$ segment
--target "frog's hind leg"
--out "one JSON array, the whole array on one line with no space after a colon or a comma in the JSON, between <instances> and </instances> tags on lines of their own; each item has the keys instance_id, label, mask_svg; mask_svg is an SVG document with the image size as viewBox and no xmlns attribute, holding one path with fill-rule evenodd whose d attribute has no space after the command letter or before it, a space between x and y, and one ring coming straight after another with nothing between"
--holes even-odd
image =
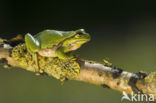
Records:
<instances>
[{"instance_id":1,"label":"frog's hind leg","mask_svg":"<svg viewBox=\"0 0 156 103\"><path fill-rule=\"evenodd\" d=\"M37 53L40 49L40 45L39 41L34 38L31 34L27 33L25 36L25 41L28 52L32 55L32 59L35 63L37 66L36 70L35 71L35 72L39 72L40 66L39 68L38 58L38 54Z\"/></svg>"},{"instance_id":2,"label":"frog's hind leg","mask_svg":"<svg viewBox=\"0 0 156 103\"><path fill-rule=\"evenodd\" d=\"M39 61L38 58L38 54L36 52L32 54L32 57L35 62L36 66L37 64L37 69L36 67L35 72L39 72L38 73L40 72L40 67L38 61Z\"/></svg>"},{"instance_id":3,"label":"frog's hind leg","mask_svg":"<svg viewBox=\"0 0 156 103\"><path fill-rule=\"evenodd\" d=\"M38 52L40 49L40 42L31 35L32 34L27 33L25 36L25 41L27 48L28 48L32 51L30 52Z\"/></svg>"},{"instance_id":4,"label":"frog's hind leg","mask_svg":"<svg viewBox=\"0 0 156 103\"><path fill-rule=\"evenodd\" d=\"M31 48L27 48L28 52L32 55L32 59L35 63L37 65L37 69L36 67L35 72L39 73L40 69L38 61L38 56L37 52L33 52L29 49Z\"/></svg>"}]
</instances>

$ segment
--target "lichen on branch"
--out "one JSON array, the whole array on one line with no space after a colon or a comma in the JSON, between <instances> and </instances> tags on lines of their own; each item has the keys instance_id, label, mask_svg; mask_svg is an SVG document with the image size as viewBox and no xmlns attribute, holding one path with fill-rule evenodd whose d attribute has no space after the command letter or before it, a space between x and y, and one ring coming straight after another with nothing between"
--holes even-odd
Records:
<instances>
[{"instance_id":1,"label":"lichen on branch","mask_svg":"<svg viewBox=\"0 0 156 103\"><path fill-rule=\"evenodd\" d=\"M79 73L80 67L78 63L74 60L70 59L60 59L57 57L45 57L39 56L38 60L39 62L40 71L41 75L43 73L49 74L47 75L52 76L61 81L63 81L67 79L71 79L76 77ZM13 48L12 52L12 56L13 60L19 63L19 65L26 67L26 71L27 70L35 72L35 68L39 68L37 66L32 59L32 57L30 53L28 52L25 44L19 44L19 45L14 48Z\"/></svg>"}]
</instances>

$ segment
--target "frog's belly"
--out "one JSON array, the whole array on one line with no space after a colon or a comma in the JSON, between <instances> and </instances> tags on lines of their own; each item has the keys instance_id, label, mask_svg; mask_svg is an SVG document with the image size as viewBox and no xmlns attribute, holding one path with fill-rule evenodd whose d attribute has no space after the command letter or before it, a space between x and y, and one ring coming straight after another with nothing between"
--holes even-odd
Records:
<instances>
[{"instance_id":1,"label":"frog's belly","mask_svg":"<svg viewBox=\"0 0 156 103\"><path fill-rule=\"evenodd\" d=\"M38 53L39 55L47 57L56 57L55 51L57 50L53 48L49 48L47 49L41 49Z\"/></svg>"}]
</instances>

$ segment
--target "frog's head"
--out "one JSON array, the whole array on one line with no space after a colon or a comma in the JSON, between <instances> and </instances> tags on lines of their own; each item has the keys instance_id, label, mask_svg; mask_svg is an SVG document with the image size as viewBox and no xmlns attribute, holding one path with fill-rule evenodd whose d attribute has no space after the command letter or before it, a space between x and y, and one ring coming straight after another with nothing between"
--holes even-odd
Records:
<instances>
[{"instance_id":1,"label":"frog's head","mask_svg":"<svg viewBox=\"0 0 156 103\"><path fill-rule=\"evenodd\" d=\"M91 39L89 34L84 31L86 30L82 29L78 29L77 31L76 29L73 39L75 39L77 41L86 41L87 42Z\"/></svg>"},{"instance_id":2,"label":"frog's head","mask_svg":"<svg viewBox=\"0 0 156 103\"><path fill-rule=\"evenodd\" d=\"M79 29L77 30L76 30L72 36L67 40L65 41L63 45L67 47L68 47L69 51L71 51L75 50L79 48L85 43L89 41L90 41L91 38L89 34L84 31L84 29Z\"/></svg>"}]
</instances>

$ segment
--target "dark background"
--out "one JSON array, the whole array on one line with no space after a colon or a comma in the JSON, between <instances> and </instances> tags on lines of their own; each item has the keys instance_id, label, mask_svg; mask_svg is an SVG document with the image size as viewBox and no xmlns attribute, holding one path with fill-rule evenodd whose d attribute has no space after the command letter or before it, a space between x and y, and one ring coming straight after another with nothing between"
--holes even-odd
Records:
<instances>
[{"instance_id":1,"label":"dark background","mask_svg":"<svg viewBox=\"0 0 156 103\"><path fill-rule=\"evenodd\" d=\"M0 37L6 38L10 38L20 34L24 35L28 32L32 34L35 34L45 29L68 30L75 30L80 28L84 28L91 35L92 39L89 43L85 45L76 52L77 54L86 59L95 60L101 63L104 58L108 58L113 64L126 70L132 72L137 72L141 70L146 71L149 73L155 70L156 64L156 8L156 4L150 0L129 0L123 1L119 0L99 1L87 1L85 0L81 1L71 0L58 1L51 0L47 1L35 0L30 1L14 0L10 1L6 0L0 0ZM104 89L100 87L88 84L75 81L69 81L63 86L60 85L59 81L49 77L45 77L35 76L34 73L28 72L21 69L15 68L10 70L0 69L0 102L5 103L31 103L35 102L42 103L54 102L59 103L80 103L96 103L100 102L105 103L109 102L111 103L116 102L120 102L122 95L121 93L112 90ZM126 103L129 101L125 101Z\"/></svg>"}]
</instances>

